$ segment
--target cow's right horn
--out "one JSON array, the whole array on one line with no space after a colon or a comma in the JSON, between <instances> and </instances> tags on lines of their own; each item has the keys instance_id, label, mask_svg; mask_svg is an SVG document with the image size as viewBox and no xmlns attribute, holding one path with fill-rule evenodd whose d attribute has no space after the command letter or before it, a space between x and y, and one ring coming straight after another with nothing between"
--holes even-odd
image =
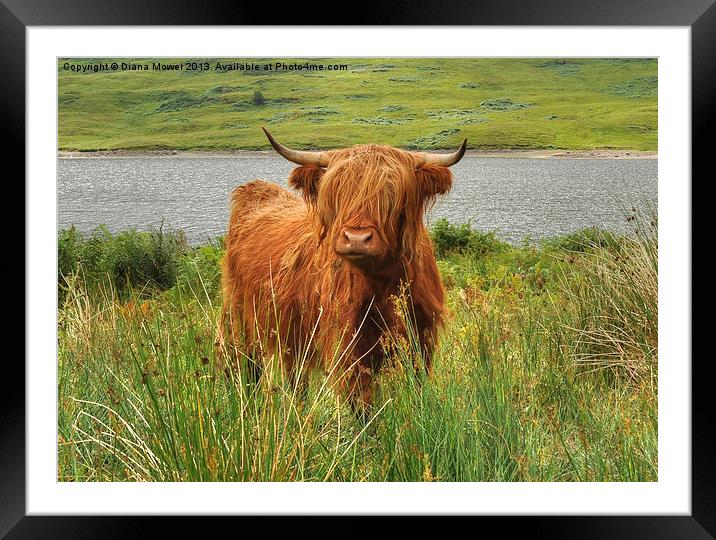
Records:
<instances>
[{"instance_id":1,"label":"cow's right horn","mask_svg":"<svg viewBox=\"0 0 716 540\"><path fill-rule=\"evenodd\" d=\"M282 156L288 160L297 164L306 166L325 167L329 164L329 155L325 152L299 151L288 148L274 139L274 138L266 128L262 128L273 148Z\"/></svg>"},{"instance_id":2,"label":"cow's right horn","mask_svg":"<svg viewBox=\"0 0 716 540\"><path fill-rule=\"evenodd\" d=\"M449 154L425 153L415 154L418 156L420 165L437 165L446 167L450 167L460 161L466 152L467 144L467 139L464 139L462 144L456 152Z\"/></svg>"}]
</instances>

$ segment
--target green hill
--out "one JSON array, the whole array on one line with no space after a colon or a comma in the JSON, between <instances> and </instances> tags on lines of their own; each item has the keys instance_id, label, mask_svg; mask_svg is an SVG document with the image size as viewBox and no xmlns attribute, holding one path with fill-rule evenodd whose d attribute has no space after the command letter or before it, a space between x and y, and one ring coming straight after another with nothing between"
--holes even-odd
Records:
<instances>
[{"instance_id":1,"label":"green hill","mask_svg":"<svg viewBox=\"0 0 716 540\"><path fill-rule=\"evenodd\" d=\"M292 70L265 70L261 67L277 59L193 59L208 66L205 70L187 70L186 59L131 59L133 65L148 66L149 70L80 71L96 64L130 63L130 59L59 59L59 150L265 149L269 146L259 127L265 125L284 143L299 148L334 148L372 141L412 149L454 148L466 136L472 149L623 149L655 151L657 147L657 61L653 59L486 59L384 58L310 59L309 65L345 64L348 68L340 71ZM258 70L216 70L216 63L257 63ZM182 70L167 71L151 69L154 63L181 64ZM287 65L307 60L279 59Z\"/></svg>"}]
</instances>

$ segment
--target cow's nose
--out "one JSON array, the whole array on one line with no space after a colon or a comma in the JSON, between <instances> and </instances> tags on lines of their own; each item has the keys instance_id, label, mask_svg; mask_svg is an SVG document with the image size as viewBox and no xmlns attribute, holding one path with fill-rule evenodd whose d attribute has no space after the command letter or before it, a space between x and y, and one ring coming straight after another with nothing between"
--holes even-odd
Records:
<instances>
[{"instance_id":1,"label":"cow's nose","mask_svg":"<svg viewBox=\"0 0 716 540\"><path fill-rule=\"evenodd\" d=\"M372 231L364 229L357 229L351 230L345 229L343 232L346 242L350 248L360 250L368 246L372 238Z\"/></svg>"}]
</instances>

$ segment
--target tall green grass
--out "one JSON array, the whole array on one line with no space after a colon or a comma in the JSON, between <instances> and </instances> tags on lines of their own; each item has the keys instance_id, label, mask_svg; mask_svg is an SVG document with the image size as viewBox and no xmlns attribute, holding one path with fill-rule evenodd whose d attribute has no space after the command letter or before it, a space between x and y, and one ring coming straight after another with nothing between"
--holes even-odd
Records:
<instances>
[{"instance_id":1,"label":"tall green grass","mask_svg":"<svg viewBox=\"0 0 716 540\"><path fill-rule=\"evenodd\" d=\"M177 256L177 278L171 286L130 283L106 267L106 279L83 269L91 264L85 258L60 279L65 296L59 310L58 407L58 480L66 481L657 481L656 235L654 226L631 238L615 237L613 242L587 242L578 249L553 244L517 247L490 241L491 249L470 249L461 239L485 237L464 227L443 224L432 232L447 290L450 316L429 376L419 369L420 353L415 336L391 340L389 361L379 377L379 391L367 416L358 418L333 386L334 379L310 373L305 387L283 374L280 355L264 355L265 373L255 381L245 356L239 353L237 370L217 370L216 333L221 296L216 279L221 246L185 247ZM123 234L106 237L98 252L111 251L127 240ZM395 299L402 310L410 310L409 297ZM137 235L129 235L151 251L153 244ZM72 248L81 253L94 235Z\"/></svg>"},{"instance_id":2,"label":"tall green grass","mask_svg":"<svg viewBox=\"0 0 716 540\"><path fill-rule=\"evenodd\" d=\"M658 260L657 223L655 218L646 219L641 215L635 223L636 237L615 239L614 235L598 234L584 240L583 248L589 252L572 263L579 265L578 278L562 280L564 295L559 313L566 331L571 334L572 353L579 364L596 368L612 367L637 379L656 371L658 355Z\"/></svg>"}]
</instances>

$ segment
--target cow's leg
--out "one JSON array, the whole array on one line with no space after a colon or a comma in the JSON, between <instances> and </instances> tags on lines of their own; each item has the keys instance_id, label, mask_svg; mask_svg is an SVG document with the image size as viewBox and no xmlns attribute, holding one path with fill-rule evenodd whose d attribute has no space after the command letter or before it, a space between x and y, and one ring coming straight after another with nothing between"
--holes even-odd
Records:
<instances>
[{"instance_id":1,"label":"cow's leg","mask_svg":"<svg viewBox=\"0 0 716 540\"><path fill-rule=\"evenodd\" d=\"M215 356L217 369L222 370L228 379L243 375L246 381L251 384L257 384L262 374L263 369L259 360L260 354L257 347L248 342L248 337L238 315L238 309L234 309L230 301L225 300L217 330L217 338L215 342Z\"/></svg>"},{"instance_id":2,"label":"cow's leg","mask_svg":"<svg viewBox=\"0 0 716 540\"><path fill-rule=\"evenodd\" d=\"M355 415L366 419L371 409L373 398L373 375L371 367L359 364L355 366L341 379L343 392L347 397L348 402Z\"/></svg>"},{"instance_id":3,"label":"cow's leg","mask_svg":"<svg viewBox=\"0 0 716 540\"><path fill-rule=\"evenodd\" d=\"M287 337L283 350L282 361L284 371L287 375L287 381L291 392L301 401L305 400L308 394L309 370L311 364L312 354L310 348L310 344L307 340L305 330L300 323L294 323L295 327L286 326L282 333Z\"/></svg>"},{"instance_id":4,"label":"cow's leg","mask_svg":"<svg viewBox=\"0 0 716 540\"><path fill-rule=\"evenodd\" d=\"M230 303L225 300L223 304L216 331L216 338L214 343L215 363L217 370L223 371L228 375L228 371L234 363L235 355L235 333L233 327Z\"/></svg>"},{"instance_id":5,"label":"cow's leg","mask_svg":"<svg viewBox=\"0 0 716 540\"><path fill-rule=\"evenodd\" d=\"M422 366L428 374L430 374L435 346L435 338L437 329L432 317L428 316L421 307L416 306L415 313L415 319L414 324L419 337L420 349L422 360ZM420 367L416 362L416 370Z\"/></svg>"},{"instance_id":6,"label":"cow's leg","mask_svg":"<svg viewBox=\"0 0 716 540\"><path fill-rule=\"evenodd\" d=\"M384 352L380 345L380 339L383 334L384 319L376 309L373 315L368 314L354 332L358 334L358 340L353 344L346 344L343 350L353 350L349 356L350 367L341 379L342 389L354 413L366 420L371 409L374 396L374 373L384 364Z\"/></svg>"},{"instance_id":7,"label":"cow's leg","mask_svg":"<svg viewBox=\"0 0 716 540\"><path fill-rule=\"evenodd\" d=\"M297 360L293 356L287 366L286 371L288 378L289 389L296 397L300 401L304 401L308 394L308 374L305 366L300 365L301 360Z\"/></svg>"},{"instance_id":8,"label":"cow's leg","mask_svg":"<svg viewBox=\"0 0 716 540\"><path fill-rule=\"evenodd\" d=\"M263 373L263 367L260 361L258 361L255 353L250 350L246 356L246 374L247 382L256 385L259 381Z\"/></svg>"}]
</instances>

